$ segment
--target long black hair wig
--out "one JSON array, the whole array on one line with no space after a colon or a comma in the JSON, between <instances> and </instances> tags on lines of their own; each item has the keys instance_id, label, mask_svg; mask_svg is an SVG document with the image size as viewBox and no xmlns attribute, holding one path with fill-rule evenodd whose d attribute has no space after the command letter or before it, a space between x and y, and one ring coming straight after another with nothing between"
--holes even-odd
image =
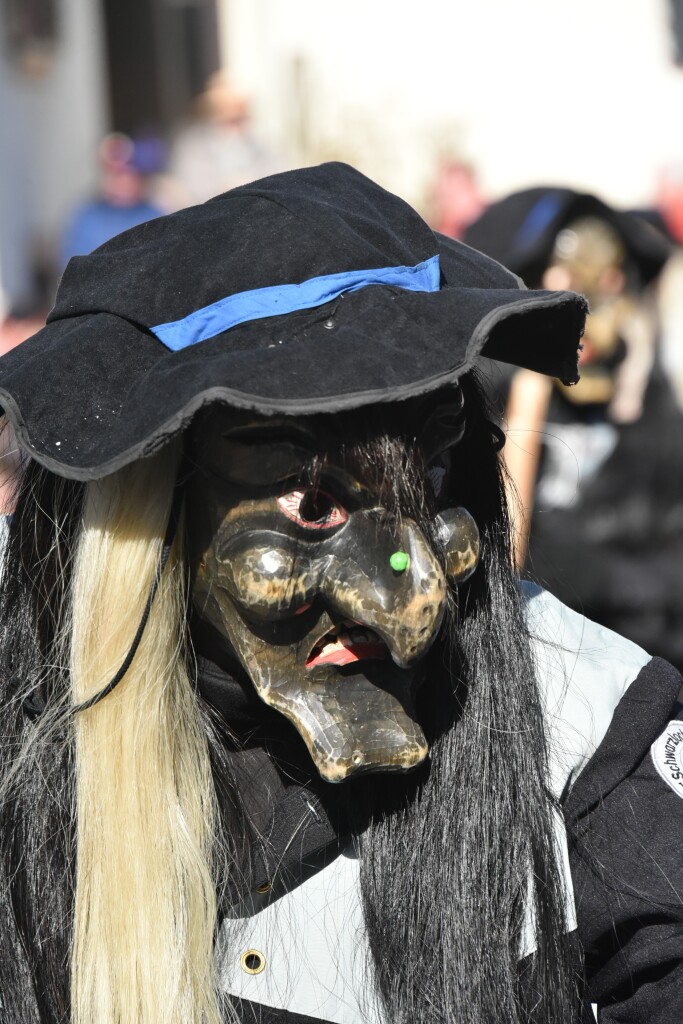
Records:
<instances>
[{"instance_id":1,"label":"long black hair wig","mask_svg":"<svg viewBox=\"0 0 683 1024\"><path fill-rule=\"evenodd\" d=\"M576 990L565 918L565 890L555 838L557 811L548 790L547 751L542 707L520 591L512 566L510 536L496 436L475 379L462 379L467 419L465 434L451 453L451 471L443 504L466 506L478 523L483 547L478 571L453 597L450 616L431 655L428 678L420 693L420 718L430 741L430 760L409 777L379 776L339 787L361 858L361 899L374 964L375 992L384 1019L395 1024L528 1024L566 1024L576 1018ZM48 709L69 693L69 667L62 652L70 630L72 567L83 519L85 485L61 479L34 463L24 469L4 555L0 615L0 714L3 764L0 814L0 1017L14 1024L67 1024L71 1019L71 985L77 845L73 732L68 715L59 717L33 741ZM385 479L394 514L409 514L431 537L434 506L424 482L428 468L401 407L354 415L361 427L355 453ZM240 793L220 746L227 741L202 711L215 786L235 811L219 820L224 833L241 829ZM519 971L525 925L535 936L535 952ZM240 835L222 836L233 853L240 848Z\"/></svg>"}]
</instances>

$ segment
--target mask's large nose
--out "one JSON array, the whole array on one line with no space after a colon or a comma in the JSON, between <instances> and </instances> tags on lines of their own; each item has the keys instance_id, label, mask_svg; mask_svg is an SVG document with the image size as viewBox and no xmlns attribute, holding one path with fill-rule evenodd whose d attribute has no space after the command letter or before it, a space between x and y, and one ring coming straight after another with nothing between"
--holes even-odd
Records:
<instances>
[{"instance_id":1,"label":"mask's large nose","mask_svg":"<svg viewBox=\"0 0 683 1024\"><path fill-rule=\"evenodd\" d=\"M377 632L387 645L393 659L401 668L408 668L426 652L435 638L442 622L446 600L446 581L439 565L417 525L410 520L404 520L398 533L380 526L365 513L356 513L341 537L339 547L328 561L321 582L321 591L329 606L338 614L364 624Z\"/></svg>"}]
</instances>

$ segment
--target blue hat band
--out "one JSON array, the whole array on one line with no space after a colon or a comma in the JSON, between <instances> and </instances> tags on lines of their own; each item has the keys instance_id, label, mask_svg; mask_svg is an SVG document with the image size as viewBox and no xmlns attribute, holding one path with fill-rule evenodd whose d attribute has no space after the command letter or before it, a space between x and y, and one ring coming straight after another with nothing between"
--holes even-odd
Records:
<instances>
[{"instance_id":1,"label":"blue hat band","mask_svg":"<svg viewBox=\"0 0 683 1024\"><path fill-rule=\"evenodd\" d=\"M392 286L411 291L434 292L439 291L440 279L439 255L415 265L352 271L312 278L301 283L266 287L240 292L217 301L196 311L181 319L150 328L153 334L170 350L177 351L211 338L243 323L320 306L346 293L372 285Z\"/></svg>"}]
</instances>

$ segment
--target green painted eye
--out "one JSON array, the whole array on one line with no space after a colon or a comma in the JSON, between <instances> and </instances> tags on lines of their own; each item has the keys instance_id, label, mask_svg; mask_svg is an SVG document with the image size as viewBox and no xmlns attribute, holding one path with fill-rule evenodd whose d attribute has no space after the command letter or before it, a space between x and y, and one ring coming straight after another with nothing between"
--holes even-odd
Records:
<instances>
[{"instance_id":1,"label":"green painted eye","mask_svg":"<svg viewBox=\"0 0 683 1024\"><path fill-rule=\"evenodd\" d=\"M407 570L410 563L410 559L408 554L402 551L397 551L391 555L389 560L391 568L396 572L401 573Z\"/></svg>"}]
</instances>

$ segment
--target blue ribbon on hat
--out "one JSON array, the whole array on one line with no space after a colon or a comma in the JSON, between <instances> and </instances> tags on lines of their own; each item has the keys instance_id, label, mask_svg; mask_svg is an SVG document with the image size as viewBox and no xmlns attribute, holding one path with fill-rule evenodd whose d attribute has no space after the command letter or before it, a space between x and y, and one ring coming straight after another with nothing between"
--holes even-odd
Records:
<instances>
[{"instance_id":1,"label":"blue ribbon on hat","mask_svg":"<svg viewBox=\"0 0 683 1024\"><path fill-rule=\"evenodd\" d=\"M273 286L245 291L228 296L198 310L181 319L150 328L151 332L170 350L178 351L216 336L242 323L320 306L346 293L372 285L392 286L411 291L434 292L439 291L440 279L439 255L413 266L404 266L343 272L312 278L301 283Z\"/></svg>"}]
</instances>

